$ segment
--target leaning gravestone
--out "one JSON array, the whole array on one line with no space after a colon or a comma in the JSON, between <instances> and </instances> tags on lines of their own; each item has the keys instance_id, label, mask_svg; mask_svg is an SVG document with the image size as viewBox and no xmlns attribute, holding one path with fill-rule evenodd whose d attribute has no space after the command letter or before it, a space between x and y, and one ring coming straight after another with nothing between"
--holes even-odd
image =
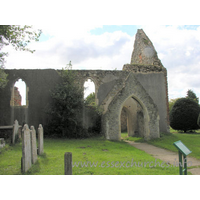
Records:
<instances>
[{"instance_id":1,"label":"leaning gravestone","mask_svg":"<svg viewBox=\"0 0 200 200\"><path fill-rule=\"evenodd\" d=\"M16 140L18 136L19 124L17 120L14 121L13 129L12 140L12 144L15 144Z\"/></svg>"},{"instance_id":2,"label":"leaning gravestone","mask_svg":"<svg viewBox=\"0 0 200 200\"><path fill-rule=\"evenodd\" d=\"M27 124L25 124L22 132L22 161L21 166L22 172L24 172L28 171L31 167L32 163L31 165L31 143L30 132L29 128Z\"/></svg>"},{"instance_id":3,"label":"leaning gravestone","mask_svg":"<svg viewBox=\"0 0 200 200\"><path fill-rule=\"evenodd\" d=\"M38 130L38 155L39 155L43 154L43 128L41 124L40 123Z\"/></svg>"},{"instance_id":4,"label":"leaning gravestone","mask_svg":"<svg viewBox=\"0 0 200 200\"><path fill-rule=\"evenodd\" d=\"M36 136L36 132L34 126L31 126L31 132L30 130L31 136L31 150L32 164L34 164L37 160L37 151Z\"/></svg>"}]
</instances>

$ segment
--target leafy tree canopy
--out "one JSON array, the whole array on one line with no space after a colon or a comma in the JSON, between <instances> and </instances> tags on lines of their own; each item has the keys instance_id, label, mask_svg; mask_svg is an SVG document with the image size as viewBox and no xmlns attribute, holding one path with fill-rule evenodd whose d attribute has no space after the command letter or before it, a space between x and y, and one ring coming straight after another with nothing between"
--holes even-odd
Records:
<instances>
[{"instance_id":1,"label":"leafy tree canopy","mask_svg":"<svg viewBox=\"0 0 200 200\"><path fill-rule=\"evenodd\" d=\"M34 40L34 41L38 41L40 36L42 32L41 30L34 31L31 26L26 26L28 25L23 26L17 25L0 25L0 88L6 87L5 86L7 82L7 76L3 70L5 63L5 56L8 56L8 53L2 51L2 48L11 44L15 49L16 50L28 51L32 53L36 50L32 50L27 47L28 43L29 43Z\"/></svg>"},{"instance_id":2,"label":"leafy tree canopy","mask_svg":"<svg viewBox=\"0 0 200 200\"><path fill-rule=\"evenodd\" d=\"M175 103L179 98L175 98L177 99L170 99L169 104L169 112L170 112L172 108Z\"/></svg>"},{"instance_id":3,"label":"leafy tree canopy","mask_svg":"<svg viewBox=\"0 0 200 200\"><path fill-rule=\"evenodd\" d=\"M91 106L95 106L95 93L94 92L90 94L86 97L85 101L85 104Z\"/></svg>"},{"instance_id":4,"label":"leafy tree canopy","mask_svg":"<svg viewBox=\"0 0 200 200\"><path fill-rule=\"evenodd\" d=\"M199 103L199 98L197 98L196 94L191 90L190 89L187 91L187 96L185 97L193 100L198 103Z\"/></svg>"}]
</instances>

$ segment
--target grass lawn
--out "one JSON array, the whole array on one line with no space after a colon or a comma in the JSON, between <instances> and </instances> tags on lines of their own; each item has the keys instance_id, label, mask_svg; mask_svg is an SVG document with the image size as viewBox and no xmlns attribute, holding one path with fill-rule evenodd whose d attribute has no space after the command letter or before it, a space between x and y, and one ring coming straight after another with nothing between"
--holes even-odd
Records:
<instances>
[{"instance_id":1,"label":"grass lawn","mask_svg":"<svg viewBox=\"0 0 200 200\"><path fill-rule=\"evenodd\" d=\"M73 175L135 175L172 175L179 174L179 170L178 167L168 166L165 167L157 165L155 167L155 160L157 164L159 161L161 165L162 161L161 160L157 160L148 154L128 144L123 141L117 142L106 140L102 137L95 137L87 139L44 139L44 155L38 156L38 160L26 174L37 175L64 175L64 156L65 152L72 152L73 163L78 165L73 167ZM17 174L21 175L21 158L22 154L21 143L19 143L13 146L6 145L3 150L0 150L0 174L3 175L11 174L13 175ZM89 163L87 167L82 167L80 163L77 162L81 162L87 164L87 162L94 163L96 166L91 167ZM148 166L150 162L152 167ZM143 163L143 167L141 166Z\"/></svg>"}]
</instances>

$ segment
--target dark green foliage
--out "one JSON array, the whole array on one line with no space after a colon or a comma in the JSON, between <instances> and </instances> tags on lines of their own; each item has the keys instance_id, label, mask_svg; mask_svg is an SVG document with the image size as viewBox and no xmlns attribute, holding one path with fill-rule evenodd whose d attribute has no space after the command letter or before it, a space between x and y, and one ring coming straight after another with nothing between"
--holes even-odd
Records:
<instances>
[{"instance_id":1,"label":"dark green foliage","mask_svg":"<svg viewBox=\"0 0 200 200\"><path fill-rule=\"evenodd\" d=\"M199 97L198 99L196 95L192 90L188 90L187 93L186 99L187 98L192 99L193 100L198 103L199 103Z\"/></svg>"},{"instance_id":2,"label":"dark green foliage","mask_svg":"<svg viewBox=\"0 0 200 200\"><path fill-rule=\"evenodd\" d=\"M48 112L50 116L50 120L48 125L46 134L48 134L48 136L65 137L72 138L83 138L91 136L92 133L90 133L82 127L82 121L81 123L84 102L83 95L83 91L76 83L76 72L71 70L61 70L60 74L61 78L61 83L55 86L54 90L52 92L52 103L49 107Z\"/></svg>"},{"instance_id":3,"label":"dark green foliage","mask_svg":"<svg viewBox=\"0 0 200 200\"><path fill-rule=\"evenodd\" d=\"M98 106L96 105L95 100L95 94L94 92L90 94L89 94L85 100L85 106L88 106L93 108L95 112L96 117L95 115L96 121L95 126L89 129L88 132L93 133L100 134L101 132L101 116L102 112Z\"/></svg>"},{"instance_id":4,"label":"dark green foliage","mask_svg":"<svg viewBox=\"0 0 200 200\"><path fill-rule=\"evenodd\" d=\"M170 113L170 125L173 129L177 130L181 130L185 132L187 131L200 129L199 128L198 124L197 126L197 121L200 111L199 105L193 100L189 98L181 98L177 100L172 108L172 109Z\"/></svg>"},{"instance_id":5,"label":"dark green foliage","mask_svg":"<svg viewBox=\"0 0 200 200\"><path fill-rule=\"evenodd\" d=\"M178 98L174 99L170 99L169 104L169 112L170 112L173 106L178 99Z\"/></svg>"},{"instance_id":6,"label":"dark green foliage","mask_svg":"<svg viewBox=\"0 0 200 200\"><path fill-rule=\"evenodd\" d=\"M7 78L8 75L4 72L4 70L0 68L0 88L4 88L7 84L8 81ZM0 56L1 58L1 54Z\"/></svg>"},{"instance_id":7,"label":"dark green foliage","mask_svg":"<svg viewBox=\"0 0 200 200\"><path fill-rule=\"evenodd\" d=\"M5 56L8 56L8 53L4 52L2 52L2 49L3 47L11 44L15 49L16 50L28 51L32 53L35 51L33 50L29 50L31 49L27 48L28 42L29 44L31 40L37 41L41 34L41 30L38 30L37 32L33 30L31 26L26 26L28 25L22 26L24 27L17 25L0 25L0 88L4 88L6 86L7 82L7 75L3 70L5 63Z\"/></svg>"},{"instance_id":8,"label":"dark green foliage","mask_svg":"<svg viewBox=\"0 0 200 200\"><path fill-rule=\"evenodd\" d=\"M85 104L91 106L95 106L95 93L94 92L90 94L86 97L85 101Z\"/></svg>"},{"instance_id":9,"label":"dark green foliage","mask_svg":"<svg viewBox=\"0 0 200 200\"><path fill-rule=\"evenodd\" d=\"M197 120L197 123L200 129L200 113Z\"/></svg>"}]
</instances>

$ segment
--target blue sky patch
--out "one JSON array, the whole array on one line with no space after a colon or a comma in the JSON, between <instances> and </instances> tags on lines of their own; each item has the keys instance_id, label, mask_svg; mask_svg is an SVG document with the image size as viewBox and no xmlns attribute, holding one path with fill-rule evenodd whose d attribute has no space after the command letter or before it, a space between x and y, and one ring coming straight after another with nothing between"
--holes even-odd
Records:
<instances>
[{"instance_id":1,"label":"blue sky patch","mask_svg":"<svg viewBox=\"0 0 200 200\"><path fill-rule=\"evenodd\" d=\"M131 36L134 36L136 34L137 30L139 27L140 26L132 25L103 25L103 27L101 28L97 28L90 31L91 34L96 35L100 35L106 32L111 33L115 32L116 31L120 31L125 32Z\"/></svg>"},{"instance_id":2,"label":"blue sky patch","mask_svg":"<svg viewBox=\"0 0 200 200\"><path fill-rule=\"evenodd\" d=\"M43 32L39 38L39 42L42 42L47 41L53 37L53 36L48 35L50 34L45 34Z\"/></svg>"},{"instance_id":3,"label":"blue sky patch","mask_svg":"<svg viewBox=\"0 0 200 200\"><path fill-rule=\"evenodd\" d=\"M178 27L180 28L178 29L182 29L193 30L197 30L197 29L200 25L183 25Z\"/></svg>"}]
</instances>

